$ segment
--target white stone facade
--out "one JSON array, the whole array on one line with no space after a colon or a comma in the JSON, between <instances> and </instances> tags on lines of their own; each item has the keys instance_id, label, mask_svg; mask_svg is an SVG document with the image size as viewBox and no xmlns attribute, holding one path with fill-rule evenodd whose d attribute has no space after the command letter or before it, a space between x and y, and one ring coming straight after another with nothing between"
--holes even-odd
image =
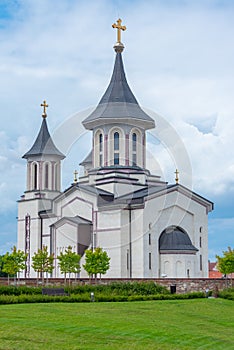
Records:
<instances>
[{"instance_id":1,"label":"white stone facade","mask_svg":"<svg viewBox=\"0 0 234 350\"><path fill-rule=\"evenodd\" d=\"M160 180L160 176L153 176L145 167L146 152L145 147L145 138L146 130L155 127L155 122L141 110L127 83L123 69L121 53L117 52L114 70L110 85L96 109L83 123L84 127L93 132L92 152L83 163L85 175L63 192L61 192L61 161L64 157L53 144L44 119L38 136L31 150L24 155L27 160L27 180L26 191L19 201L18 208L18 248L28 253L27 267L25 277L35 277L36 273L31 268L33 254L45 244L55 258L55 268L51 277L62 277L57 261L57 256L69 246L82 256L81 267L84 262L84 255L87 248L102 247L110 257L110 268L105 277L112 278L159 278L208 277L208 213L214 208L212 203L179 184L170 185ZM82 267L79 277L88 277Z\"/></svg>"}]
</instances>

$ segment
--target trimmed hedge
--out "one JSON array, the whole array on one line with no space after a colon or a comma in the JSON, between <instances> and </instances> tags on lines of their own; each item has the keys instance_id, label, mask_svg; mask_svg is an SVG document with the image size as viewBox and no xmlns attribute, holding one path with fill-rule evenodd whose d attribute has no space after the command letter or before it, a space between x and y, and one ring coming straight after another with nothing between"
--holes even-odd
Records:
<instances>
[{"instance_id":1,"label":"trimmed hedge","mask_svg":"<svg viewBox=\"0 0 234 350\"><path fill-rule=\"evenodd\" d=\"M135 282L131 283L130 282L122 283L101 284L93 285L80 285L73 287L65 286L65 291L69 294L73 294L77 295L89 293L93 292L96 293L103 293L109 295L124 295L128 296L133 295L142 295L165 294L170 294L166 287L157 284L153 282L143 282L139 283ZM22 295L20 294L29 295L38 295L42 293L42 287L15 286L0 286L0 295ZM47 288L56 288L56 286L51 286Z\"/></svg>"},{"instance_id":2,"label":"trimmed hedge","mask_svg":"<svg viewBox=\"0 0 234 350\"><path fill-rule=\"evenodd\" d=\"M81 294L73 294L69 296L60 296L34 295L27 294L13 295L0 295L0 304L6 304L29 303L39 303L62 302L76 303L79 302L90 302L90 293L83 293ZM178 300L200 298L204 298L205 294L202 292L195 292L197 293L177 294L166 294L144 295L133 295L129 296L125 295L110 295L98 293L94 295L95 302L126 302L135 301L170 300Z\"/></svg>"},{"instance_id":3,"label":"trimmed hedge","mask_svg":"<svg viewBox=\"0 0 234 350\"><path fill-rule=\"evenodd\" d=\"M219 292L218 295L219 297L230 300L234 301L234 288L230 288Z\"/></svg>"}]
</instances>

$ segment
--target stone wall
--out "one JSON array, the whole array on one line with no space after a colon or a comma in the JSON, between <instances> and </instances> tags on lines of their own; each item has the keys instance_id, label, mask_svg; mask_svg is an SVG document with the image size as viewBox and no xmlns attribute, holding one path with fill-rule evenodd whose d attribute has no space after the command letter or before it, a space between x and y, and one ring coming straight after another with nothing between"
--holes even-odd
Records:
<instances>
[{"instance_id":1,"label":"stone wall","mask_svg":"<svg viewBox=\"0 0 234 350\"><path fill-rule=\"evenodd\" d=\"M231 279L216 279L206 278L198 279L200 278L192 279L171 279L167 278L161 279L108 279L102 278L101 283L99 280L98 283L106 284L114 282L154 282L161 285L166 286L170 290L172 286L176 286L176 293L180 294L181 293L201 291L205 292L207 288L211 291L216 292L219 290L222 290L228 287L231 287ZM17 284L23 285L36 286L38 281L35 279L21 279ZM48 279L48 284L57 286L64 285L64 279ZM84 284L88 284L90 283L89 279L71 279L71 285ZM7 278L0 278L0 285L7 285L8 283ZM10 285L14 284L14 280L11 278ZM42 283L39 281L39 285ZM96 283L93 280L92 283Z\"/></svg>"}]
</instances>

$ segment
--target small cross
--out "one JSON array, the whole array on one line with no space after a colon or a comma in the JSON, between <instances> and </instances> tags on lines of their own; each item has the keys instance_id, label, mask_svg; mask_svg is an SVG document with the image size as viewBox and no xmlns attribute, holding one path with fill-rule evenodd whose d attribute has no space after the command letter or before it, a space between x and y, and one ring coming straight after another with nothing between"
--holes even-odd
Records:
<instances>
[{"instance_id":1,"label":"small cross","mask_svg":"<svg viewBox=\"0 0 234 350\"><path fill-rule=\"evenodd\" d=\"M114 23L112 26L112 27L117 29L117 42L120 43L121 43L121 30L125 31L126 30L126 26L123 26L121 25L122 21L123 20L119 19L117 20L117 24Z\"/></svg>"},{"instance_id":2,"label":"small cross","mask_svg":"<svg viewBox=\"0 0 234 350\"><path fill-rule=\"evenodd\" d=\"M78 180L77 179L78 172L76 169L74 172L74 183L77 183Z\"/></svg>"},{"instance_id":3,"label":"small cross","mask_svg":"<svg viewBox=\"0 0 234 350\"><path fill-rule=\"evenodd\" d=\"M48 103L47 105L46 101L45 99L41 105L43 108L43 112L42 117L45 118L47 117L46 110L47 106L48 108Z\"/></svg>"},{"instance_id":4,"label":"small cross","mask_svg":"<svg viewBox=\"0 0 234 350\"><path fill-rule=\"evenodd\" d=\"M175 172L176 175L175 180L177 185L179 182L179 172L177 168Z\"/></svg>"}]
</instances>

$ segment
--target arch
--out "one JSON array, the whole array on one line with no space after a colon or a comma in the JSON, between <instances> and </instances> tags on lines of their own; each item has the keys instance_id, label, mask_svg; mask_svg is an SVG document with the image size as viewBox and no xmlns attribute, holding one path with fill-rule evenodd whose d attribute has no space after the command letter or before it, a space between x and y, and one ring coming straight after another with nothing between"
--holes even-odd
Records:
<instances>
[{"instance_id":1,"label":"arch","mask_svg":"<svg viewBox=\"0 0 234 350\"><path fill-rule=\"evenodd\" d=\"M142 149L143 151L142 138L142 132L138 129L137 128L133 128L130 133L129 156L130 154L130 164L133 166L142 166L143 164L143 154Z\"/></svg>"},{"instance_id":2,"label":"arch","mask_svg":"<svg viewBox=\"0 0 234 350\"><path fill-rule=\"evenodd\" d=\"M37 162L33 162L32 165L32 188L33 190L37 190L38 188L38 182L39 178L38 180L39 170L39 166Z\"/></svg>"},{"instance_id":3,"label":"arch","mask_svg":"<svg viewBox=\"0 0 234 350\"><path fill-rule=\"evenodd\" d=\"M49 185L50 171L50 166L49 162L46 162L44 165L44 187L45 189L49 189Z\"/></svg>"},{"instance_id":4,"label":"arch","mask_svg":"<svg viewBox=\"0 0 234 350\"><path fill-rule=\"evenodd\" d=\"M164 261L163 268L163 274L167 275L168 277L170 274L170 262L168 261Z\"/></svg>"},{"instance_id":5,"label":"arch","mask_svg":"<svg viewBox=\"0 0 234 350\"><path fill-rule=\"evenodd\" d=\"M54 165L54 169L53 174L54 179L52 180L54 184L54 188L56 191L60 191L60 174L59 163L55 163Z\"/></svg>"},{"instance_id":6,"label":"arch","mask_svg":"<svg viewBox=\"0 0 234 350\"><path fill-rule=\"evenodd\" d=\"M108 156L109 156L108 160L108 164L111 165L117 165L115 166L121 165L125 165L125 156L124 154L125 148L124 133L122 129L118 127L119 128L115 127L109 131L109 138L108 136L109 142L109 152Z\"/></svg>"},{"instance_id":7,"label":"arch","mask_svg":"<svg viewBox=\"0 0 234 350\"><path fill-rule=\"evenodd\" d=\"M103 166L104 144L104 137L103 130L101 129L99 129L95 132L94 137L94 166L97 167L101 167Z\"/></svg>"}]
</instances>

